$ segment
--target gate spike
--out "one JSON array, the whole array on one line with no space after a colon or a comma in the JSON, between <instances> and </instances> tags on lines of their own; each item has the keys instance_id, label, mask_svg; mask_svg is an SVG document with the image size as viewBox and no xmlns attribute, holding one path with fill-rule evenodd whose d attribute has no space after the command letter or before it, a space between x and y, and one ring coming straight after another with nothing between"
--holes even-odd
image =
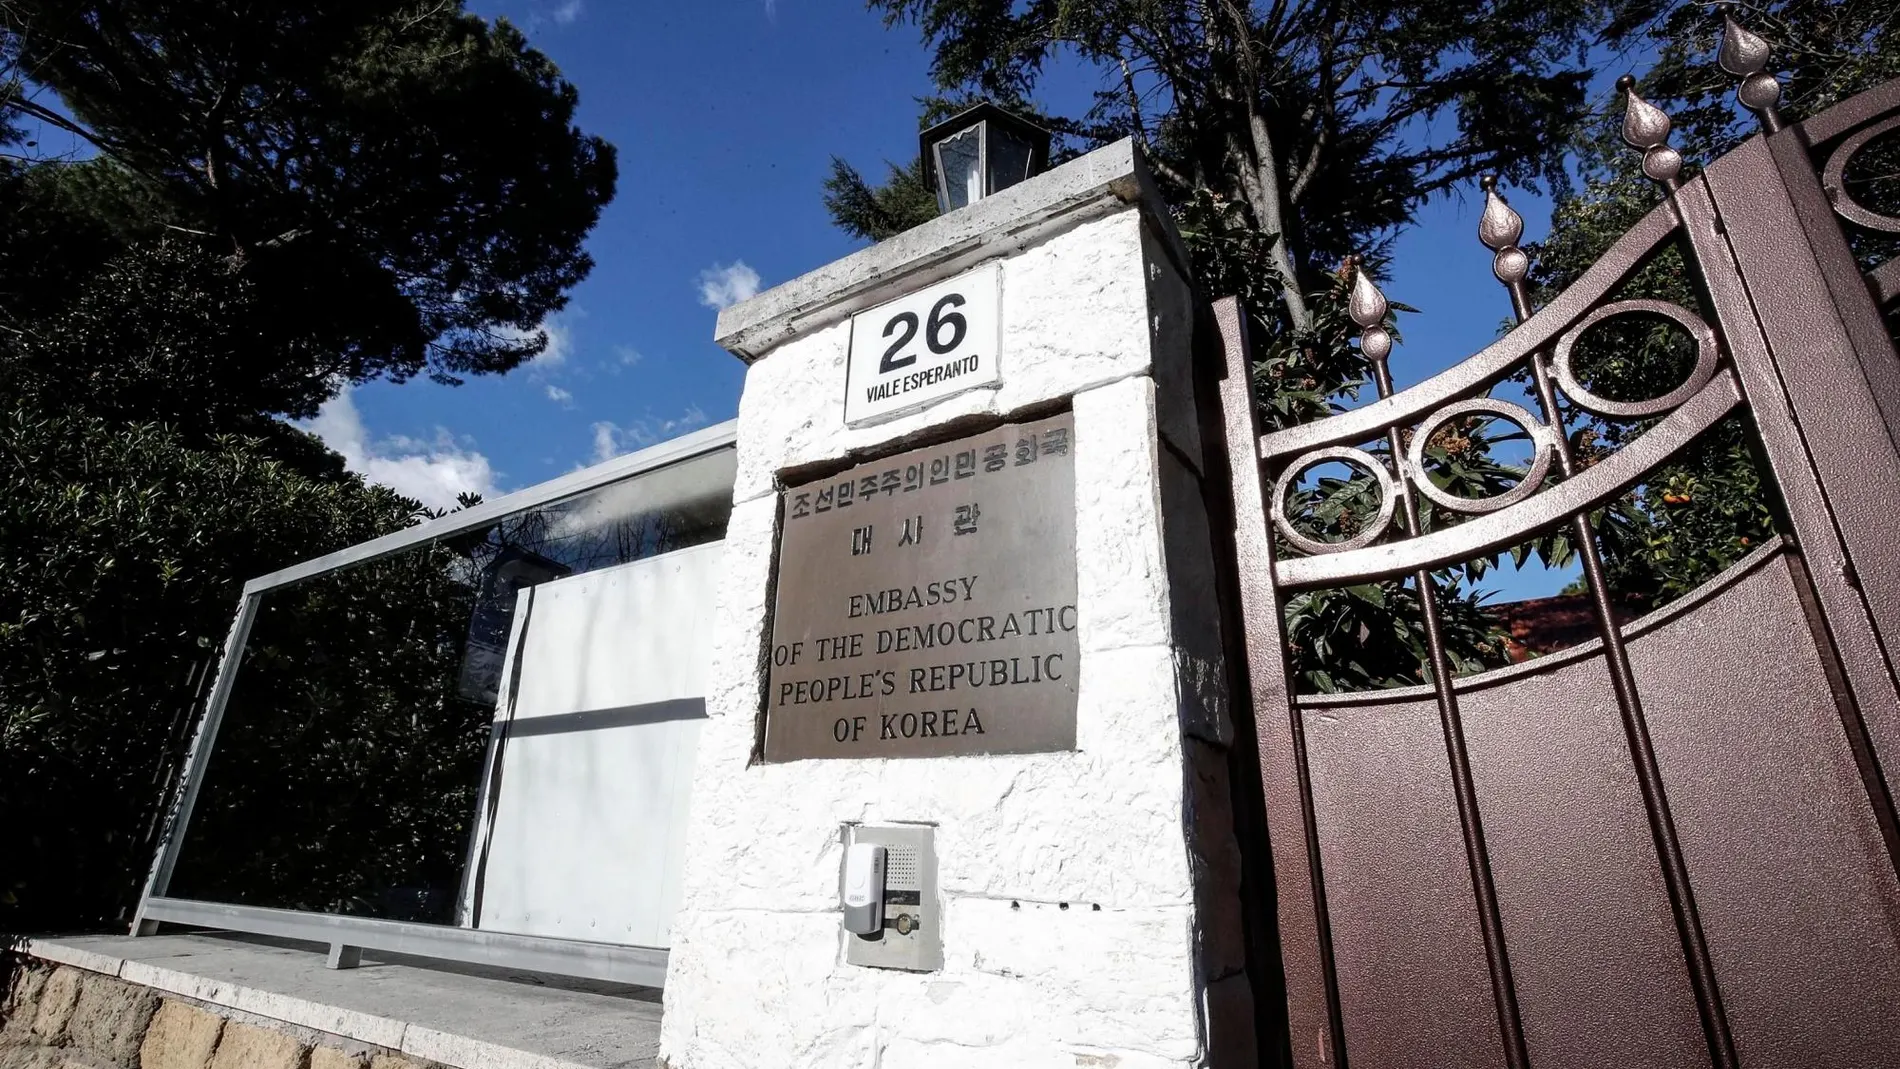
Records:
<instances>
[{"instance_id":1,"label":"gate spike","mask_svg":"<svg viewBox=\"0 0 1900 1069\"><path fill-rule=\"evenodd\" d=\"M1487 199L1478 227L1480 241L1495 252L1493 268L1494 276L1512 290L1514 300L1520 297L1519 289L1528 275L1529 257L1518 245L1523 229L1523 219L1496 190L1497 175L1485 175L1479 181Z\"/></svg>"},{"instance_id":2,"label":"gate spike","mask_svg":"<svg viewBox=\"0 0 1900 1069\"><path fill-rule=\"evenodd\" d=\"M1517 244L1522 234L1523 220L1496 191L1497 175L1485 175L1479 180L1486 197L1486 204L1479 222L1479 234L1481 242L1495 252Z\"/></svg>"},{"instance_id":3,"label":"gate spike","mask_svg":"<svg viewBox=\"0 0 1900 1069\"><path fill-rule=\"evenodd\" d=\"M1361 329L1361 351L1371 360L1382 363L1391 351L1392 338L1382 325L1389 309L1388 301L1363 270L1356 270L1348 307L1350 316Z\"/></svg>"},{"instance_id":4,"label":"gate spike","mask_svg":"<svg viewBox=\"0 0 1900 1069\"><path fill-rule=\"evenodd\" d=\"M1781 86L1778 80L1765 71L1772 51L1768 42L1739 24L1729 12L1725 11L1722 40L1718 56L1718 64L1725 72L1743 79L1737 89L1737 97L1744 106L1755 112L1765 131L1771 134L1777 132L1782 125L1776 105L1781 95Z\"/></svg>"},{"instance_id":5,"label":"gate spike","mask_svg":"<svg viewBox=\"0 0 1900 1069\"><path fill-rule=\"evenodd\" d=\"M1634 149L1645 150L1665 145L1672 128L1672 122L1665 112L1644 100L1635 90L1636 78L1626 73L1616 83L1617 90L1626 95L1626 112L1621 132L1623 140Z\"/></svg>"},{"instance_id":6,"label":"gate spike","mask_svg":"<svg viewBox=\"0 0 1900 1069\"><path fill-rule=\"evenodd\" d=\"M1682 155L1667 144L1672 124L1667 114L1638 95L1635 89L1635 77L1626 74L1616 82L1617 89L1626 95L1626 109L1621 136L1627 144L1643 152L1642 167L1643 173L1672 193L1678 186L1677 178L1682 166Z\"/></svg>"}]
</instances>

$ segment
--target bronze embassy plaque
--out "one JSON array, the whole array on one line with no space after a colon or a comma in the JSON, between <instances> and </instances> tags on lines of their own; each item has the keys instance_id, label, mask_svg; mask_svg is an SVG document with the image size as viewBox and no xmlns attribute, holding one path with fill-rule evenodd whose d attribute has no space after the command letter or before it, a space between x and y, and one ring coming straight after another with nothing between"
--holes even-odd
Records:
<instances>
[{"instance_id":1,"label":"bronze embassy plaque","mask_svg":"<svg viewBox=\"0 0 1900 1069\"><path fill-rule=\"evenodd\" d=\"M891 457L784 491L764 754L768 762L813 758L916 757L1065 750L1074 748L1078 658L1072 417L1066 414Z\"/></svg>"}]
</instances>

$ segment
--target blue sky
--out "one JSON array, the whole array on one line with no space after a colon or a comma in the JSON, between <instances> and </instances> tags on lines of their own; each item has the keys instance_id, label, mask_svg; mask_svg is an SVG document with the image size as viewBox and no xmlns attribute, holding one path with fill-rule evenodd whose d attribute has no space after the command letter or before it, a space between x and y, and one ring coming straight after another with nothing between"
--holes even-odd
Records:
<instances>
[{"instance_id":1,"label":"blue sky","mask_svg":"<svg viewBox=\"0 0 1900 1069\"><path fill-rule=\"evenodd\" d=\"M816 268L859 246L829 224L820 189L834 153L873 175L915 153L916 98L929 92L926 52L912 27L890 29L854 0L713 0L681 5L623 0L511 0L471 5L483 15L509 17L559 66L580 92L579 124L618 146L619 191L587 243L597 267L548 326L553 342L546 356L516 373L449 388L422 381L358 386L331 404L313 426L359 470L436 505L448 504L458 490L504 493L734 415L745 369L711 341L717 306ZM1436 202L1399 245L1389 296L1422 310L1400 320L1405 339L1392 360L1400 387L1430 375L1490 342L1508 308L1474 232L1480 200L1474 188L1465 199ZM1046 77L1040 102L1053 111L1080 111L1096 84L1092 73L1068 67ZM1567 577L1506 574L1488 584L1508 598L1552 593ZM1545 230L1548 203L1521 193L1513 198L1535 238Z\"/></svg>"}]
</instances>

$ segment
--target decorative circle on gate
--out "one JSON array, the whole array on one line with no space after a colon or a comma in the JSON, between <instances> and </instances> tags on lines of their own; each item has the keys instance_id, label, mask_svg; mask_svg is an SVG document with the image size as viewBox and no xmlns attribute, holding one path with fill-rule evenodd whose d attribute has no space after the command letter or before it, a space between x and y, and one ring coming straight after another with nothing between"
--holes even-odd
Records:
<instances>
[{"instance_id":1,"label":"decorative circle on gate","mask_svg":"<svg viewBox=\"0 0 1900 1069\"><path fill-rule=\"evenodd\" d=\"M1860 131L1845 140L1831 153L1823 170L1823 185L1829 200L1837 213L1847 220L1867 228L1890 233L1900 233L1900 218L1873 211L1854 201L1846 192L1845 171L1852 158L1874 138L1900 128L1900 116L1895 116Z\"/></svg>"},{"instance_id":2,"label":"decorative circle on gate","mask_svg":"<svg viewBox=\"0 0 1900 1069\"><path fill-rule=\"evenodd\" d=\"M1362 548L1370 544L1387 529L1394 514L1398 496L1397 487L1385 466L1369 453L1361 448L1339 446L1319 449L1300 456L1276 479L1271 496L1271 517L1275 526L1288 541L1308 554L1317 555ZM1369 472L1379 485L1380 503L1376 516L1350 537L1337 542L1326 542L1311 537L1296 529L1286 515L1286 493L1307 470L1327 462L1339 462L1362 468Z\"/></svg>"},{"instance_id":3,"label":"decorative circle on gate","mask_svg":"<svg viewBox=\"0 0 1900 1069\"><path fill-rule=\"evenodd\" d=\"M1556 445L1554 432L1525 409L1513 403L1488 397L1479 397L1455 403L1435 412L1413 432L1407 458L1414 485L1428 498L1444 508L1461 513L1484 513L1503 508L1522 500L1536 491L1548 473ZM1424 451L1433 436L1448 422L1475 414L1485 414L1516 424L1524 429L1532 441L1533 455L1529 468L1516 485L1501 493L1482 498L1470 498L1447 492L1432 482L1425 468Z\"/></svg>"},{"instance_id":4,"label":"decorative circle on gate","mask_svg":"<svg viewBox=\"0 0 1900 1069\"><path fill-rule=\"evenodd\" d=\"M1599 415L1615 418L1642 418L1661 414L1678 406L1696 394L1713 376L1717 368L1718 346L1714 332L1702 319L1677 305L1653 299L1630 299L1607 304L1590 313L1560 339L1554 348L1552 370L1566 395L1580 407ZM1695 363L1685 381L1674 389L1658 397L1637 401L1616 401L1598 396L1583 386L1574 373L1571 360L1575 345L1588 330L1606 320L1623 315L1648 315L1670 320L1688 332L1696 346Z\"/></svg>"}]
</instances>

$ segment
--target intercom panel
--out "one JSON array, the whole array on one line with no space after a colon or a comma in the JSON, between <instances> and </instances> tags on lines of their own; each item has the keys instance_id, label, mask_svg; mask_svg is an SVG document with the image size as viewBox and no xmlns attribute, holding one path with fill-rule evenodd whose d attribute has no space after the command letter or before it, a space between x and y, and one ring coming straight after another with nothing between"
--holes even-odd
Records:
<instances>
[{"instance_id":1,"label":"intercom panel","mask_svg":"<svg viewBox=\"0 0 1900 1069\"><path fill-rule=\"evenodd\" d=\"M941 916L932 828L924 825L846 825L845 830L845 871L841 877L841 899L845 912L846 962L857 965L930 972L942 968ZM872 924L861 920L864 903L880 899L882 917ZM881 895L854 882L868 872L882 881ZM879 846L883 853L874 866L871 859Z\"/></svg>"}]
</instances>

